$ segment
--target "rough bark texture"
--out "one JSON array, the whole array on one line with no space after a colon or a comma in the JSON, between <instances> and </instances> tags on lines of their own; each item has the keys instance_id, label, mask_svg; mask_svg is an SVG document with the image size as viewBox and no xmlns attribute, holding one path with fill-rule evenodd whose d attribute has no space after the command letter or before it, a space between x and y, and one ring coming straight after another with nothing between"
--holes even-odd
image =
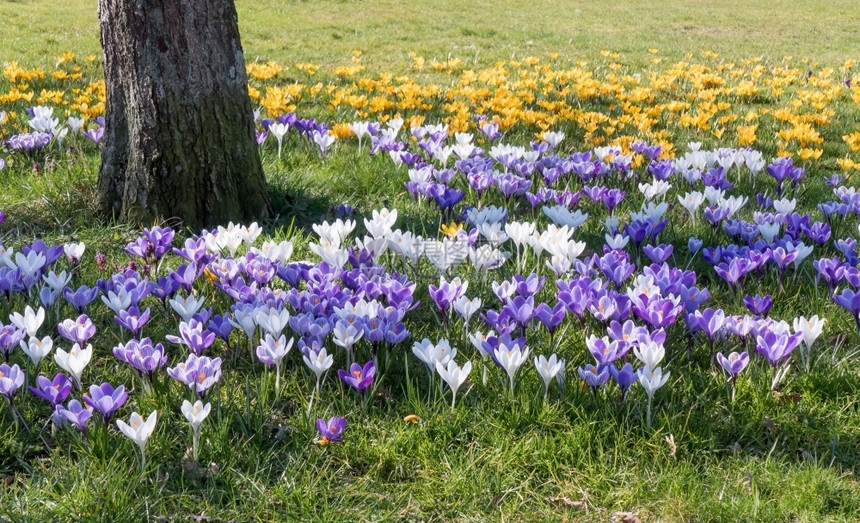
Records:
<instances>
[{"instance_id":1,"label":"rough bark texture","mask_svg":"<svg viewBox=\"0 0 860 523\"><path fill-rule=\"evenodd\" d=\"M106 95L106 118L104 144L98 186L100 208L108 216L139 222L176 218L192 228L268 217L272 212L254 133L253 114L247 90L247 79L233 0L98 0L102 45L105 55Z\"/></svg>"}]
</instances>

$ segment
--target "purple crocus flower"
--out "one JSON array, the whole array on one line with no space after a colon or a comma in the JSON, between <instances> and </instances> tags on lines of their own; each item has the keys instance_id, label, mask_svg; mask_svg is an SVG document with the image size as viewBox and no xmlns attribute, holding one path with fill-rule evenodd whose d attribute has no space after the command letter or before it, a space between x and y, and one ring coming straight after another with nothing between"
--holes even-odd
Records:
<instances>
[{"instance_id":1,"label":"purple crocus flower","mask_svg":"<svg viewBox=\"0 0 860 523\"><path fill-rule=\"evenodd\" d=\"M29 153L37 149L41 149L48 145L52 138L51 134L39 132L34 132L32 133L27 133L14 135L5 143L9 148L14 151Z\"/></svg>"},{"instance_id":2,"label":"purple crocus flower","mask_svg":"<svg viewBox=\"0 0 860 523\"><path fill-rule=\"evenodd\" d=\"M139 237L126 245L125 251L130 255L138 257L146 263L150 260L151 256L154 255L154 246L144 237Z\"/></svg>"},{"instance_id":3,"label":"purple crocus flower","mask_svg":"<svg viewBox=\"0 0 860 523\"><path fill-rule=\"evenodd\" d=\"M106 382L99 386L95 385L91 385L89 389L89 394L85 393L83 396L84 403L101 413L104 419L106 425L108 425L110 418L114 412L124 405L128 398L128 394L125 390L124 385L120 385L116 388Z\"/></svg>"},{"instance_id":4,"label":"purple crocus flower","mask_svg":"<svg viewBox=\"0 0 860 523\"><path fill-rule=\"evenodd\" d=\"M773 249L768 248L766 252L770 260L772 260L777 266L779 270L779 276L780 290L783 290L784 275L788 267L797 257L799 251L786 251L786 249L782 247L778 247Z\"/></svg>"},{"instance_id":5,"label":"purple crocus flower","mask_svg":"<svg viewBox=\"0 0 860 523\"><path fill-rule=\"evenodd\" d=\"M803 339L803 332L792 335L785 333L778 334L772 331L768 331L760 334L756 337L756 351L767 358L774 367L789 357L791 353L800 343Z\"/></svg>"},{"instance_id":6,"label":"purple crocus flower","mask_svg":"<svg viewBox=\"0 0 860 523\"><path fill-rule=\"evenodd\" d=\"M608 368L610 374L621 390L623 399L632 384L638 381L638 377L631 363L626 363L619 370L613 365L609 365Z\"/></svg>"},{"instance_id":7,"label":"purple crocus flower","mask_svg":"<svg viewBox=\"0 0 860 523\"><path fill-rule=\"evenodd\" d=\"M753 269L752 262L745 258L734 258L727 263L723 262L714 267L715 272L729 284L736 296L738 287L742 282L747 273Z\"/></svg>"},{"instance_id":8,"label":"purple crocus flower","mask_svg":"<svg viewBox=\"0 0 860 523\"><path fill-rule=\"evenodd\" d=\"M16 325L11 324L9 325L0 325L0 351L4 356L6 364L8 363L11 354L15 347L17 347L26 335L26 331L17 327Z\"/></svg>"},{"instance_id":9,"label":"purple crocus flower","mask_svg":"<svg viewBox=\"0 0 860 523\"><path fill-rule=\"evenodd\" d=\"M188 323L184 322L180 322L179 329L180 336L168 335L165 338L172 343L182 345L186 345L190 351L199 356L200 354L214 343L216 335L207 329L204 329L204 325L202 321L192 318Z\"/></svg>"},{"instance_id":10,"label":"purple crocus flower","mask_svg":"<svg viewBox=\"0 0 860 523\"><path fill-rule=\"evenodd\" d=\"M605 367L597 367L591 364L588 364L583 367L579 367L577 370L579 377L584 380L596 395L597 389L606 383L610 376L609 371Z\"/></svg>"},{"instance_id":11,"label":"purple crocus flower","mask_svg":"<svg viewBox=\"0 0 860 523\"><path fill-rule=\"evenodd\" d=\"M82 314L75 320L66 319L57 326L59 332L64 338L77 344L82 347L85 347L87 342L96 332L96 327L86 315Z\"/></svg>"},{"instance_id":12,"label":"purple crocus flower","mask_svg":"<svg viewBox=\"0 0 860 523\"><path fill-rule=\"evenodd\" d=\"M73 424L86 438L87 424L93 413L93 407L84 407L79 400L73 399L69 403L67 408L60 405L55 405L55 411L52 417L57 426L62 427L67 423Z\"/></svg>"},{"instance_id":13,"label":"purple crocus flower","mask_svg":"<svg viewBox=\"0 0 860 523\"><path fill-rule=\"evenodd\" d=\"M229 314L222 315L215 315L208 321L208 330L212 332L217 336L229 344L229 337L233 329L233 327L231 323Z\"/></svg>"},{"instance_id":14,"label":"purple crocus flower","mask_svg":"<svg viewBox=\"0 0 860 523\"><path fill-rule=\"evenodd\" d=\"M331 442L342 442L342 434L346 426L346 419L342 417L333 417L327 422L321 418L316 420L316 427L321 437L320 445L325 445Z\"/></svg>"},{"instance_id":15,"label":"purple crocus flower","mask_svg":"<svg viewBox=\"0 0 860 523\"><path fill-rule=\"evenodd\" d=\"M775 158L772 163L767 166L767 173L776 180L777 184L776 190L778 197L781 197L782 187L783 182L790 176L792 176L795 169L793 165L793 159L791 156Z\"/></svg>"},{"instance_id":16,"label":"purple crocus flower","mask_svg":"<svg viewBox=\"0 0 860 523\"><path fill-rule=\"evenodd\" d=\"M100 128L93 129L83 132L83 136L84 136L92 141L96 144L99 144L104 134L104 127L98 127Z\"/></svg>"},{"instance_id":17,"label":"purple crocus flower","mask_svg":"<svg viewBox=\"0 0 860 523\"><path fill-rule=\"evenodd\" d=\"M703 214L707 221L716 229L719 225L722 222L728 218L731 211L727 208L716 206L709 206L704 209Z\"/></svg>"},{"instance_id":18,"label":"purple crocus flower","mask_svg":"<svg viewBox=\"0 0 860 523\"><path fill-rule=\"evenodd\" d=\"M142 375L146 374L151 381L154 371L164 366L167 360L167 356L161 343L153 345L151 338L145 338L141 340L131 340L125 344L120 344L113 348L113 353L117 359L130 365Z\"/></svg>"},{"instance_id":19,"label":"purple crocus flower","mask_svg":"<svg viewBox=\"0 0 860 523\"><path fill-rule=\"evenodd\" d=\"M141 313L138 307L132 306L126 311L121 309L118 315L114 317L114 320L122 327L130 331L135 338L138 338L143 327L150 320L150 309L147 309Z\"/></svg>"},{"instance_id":20,"label":"purple crocus flower","mask_svg":"<svg viewBox=\"0 0 860 523\"><path fill-rule=\"evenodd\" d=\"M726 358L722 353L718 353L716 357L718 362L722 367L730 376L733 382L737 380L738 375L746 368L750 360L748 352L739 353L733 352Z\"/></svg>"},{"instance_id":21,"label":"purple crocus flower","mask_svg":"<svg viewBox=\"0 0 860 523\"><path fill-rule=\"evenodd\" d=\"M607 337L598 338L592 335L586 339L587 347L601 369L605 366L620 358L623 354L620 352L624 349L623 344L615 340L611 340Z\"/></svg>"},{"instance_id":22,"label":"purple crocus flower","mask_svg":"<svg viewBox=\"0 0 860 523\"><path fill-rule=\"evenodd\" d=\"M191 293L194 282L201 276L205 267L203 266L198 267L196 263L193 262L189 264L181 264L176 271L169 270L169 276L183 289L187 292Z\"/></svg>"},{"instance_id":23,"label":"purple crocus flower","mask_svg":"<svg viewBox=\"0 0 860 523\"><path fill-rule=\"evenodd\" d=\"M550 338L551 344L554 337L555 333L565 318L566 310L565 304L560 302L556 304L556 306L551 308L545 303L541 303L535 310L535 317L546 327L550 334Z\"/></svg>"},{"instance_id":24,"label":"purple crocus flower","mask_svg":"<svg viewBox=\"0 0 860 523\"><path fill-rule=\"evenodd\" d=\"M643 251L648 258L654 263L661 264L668 260L674 251L674 247L671 245L664 245L662 244L656 247L647 245L643 248Z\"/></svg>"},{"instance_id":25,"label":"purple crocus flower","mask_svg":"<svg viewBox=\"0 0 860 523\"><path fill-rule=\"evenodd\" d=\"M11 404L14 393L24 384L25 376L17 364L10 366L4 363L5 364L0 364L0 394L6 395Z\"/></svg>"},{"instance_id":26,"label":"purple crocus flower","mask_svg":"<svg viewBox=\"0 0 860 523\"><path fill-rule=\"evenodd\" d=\"M376 373L376 368L374 362L370 360L362 367L357 363L353 363L348 371L342 369L338 370L338 375L340 379L355 389L364 396L368 387L370 386Z\"/></svg>"},{"instance_id":27,"label":"purple crocus flower","mask_svg":"<svg viewBox=\"0 0 860 523\"><path fill-rule=\"evenodd\" d=\"M601 195L601 200L606 206L609 212L609 215L612 216L614 209L619 205L626 195L626 192L618 189L609 189L604 191Z\"/></svg>"},{"instance_id":28,"label":"purple crocus flower","mask_svg":"<svg viewBox=\"0 0 860 523\"><path fill-rule=\"evenodd\" d=\"M846 288L839 294L834 294L833 297L834 301L853 315L858 329L858 333L860 333L860 292L856 292L850 288Z\"/></svg>"},{"instance_id":29,"label":"purple crocus flower","mask_svg":"<svg viewBox=\"0 0 860 523\"><path fill-rule=\"evenodd\" d=\"M526 298L522 296L517 296L505 305L502 312L506 313L520 325L522 330L523 335L525 335L525 330L529 323L535 315L534 298L530 297Z\"/></svg>"},{"instance_id":30,"label":"purple crocus flower","mask_svg":"<svg viewBox=\"0 0 860 523\"><path fill-rule=\"evenodd\" d=\"M716 309L708 308L701 312L696 311L695 316L698 326L708 337L711 343L712 349L715 341L723 330L725 323L725 315L723 309Z\"/></svg>"},{"instance_id":31,"label":"purple crocus flower","mask_svg":"<svg viewBox=\"0 0 860 523\"><path fill-rule=\"evenodd\" d=\"M63 373L57 373L52 381L43 376L39 375L36 380L37 387L28 386L28 389L32 394L49 402L54 407L60 404L67 398L71 391L72 383Z\"/></svg>"},{"instance_id":32,"label":"purple crocus flower","mask_svg":"<svg viewBox=\"0 0 860 523\"><path fill-rule=\"evenodd\" d=\"M75 291L68 287L64 288L63 295L67 302L71 304L76 309L79 314L83 314L84 310L99 294L99 289L96 287L90 288L85 285L82 285Z\"/></svg>"},{"instance_id":33,"label":"purple crocus flower","mask_svg":"<svg viewBox=\"0 0 860 523\"><path fill-rule=\"evenodd\" d=\"M429 292L431 298L440 310L444 313L448 311L456 299L465 292L463 286L452 282L448 282L443 280L438 288L432 284L429 285Z\"/></svg>"},{"instance_id":34,"label":"purple crocus flower","mask_svg":"<svg viewBox=\"0 0 860 523\"><path fill-rule=\"evenodd\" d=\"M536 295L544 286L546 279L545 277L539 277L534 272L527 277L524 277L518 274L514 275L513 280L517 292L524 297L528 297Z\"/></svg>"},{"instance_id":35,"label":"purple crocus flower","mask_svg":"<svg viewBox=\"0 0 860 523\"><path fill-rule=\"evenodd\" d=\"M772 298L767 294L763 297L757 294L753 297L749 296L745 296L743 302L746 308L754 315L766 318L773 304Z\"/></svg>"},{"instance_id":36,"label":"purple crocus flower","mask_svg":"<svg viewBox=\"0 0 860 523\"><path fill-rule=\"evenodd\" d=\"M170 377L188 386L190 390L195 391L199 396L202 401L209 388L217 383L221 375L221 358L211 359L205 356L198 356L192 353L185 362L181 362L172 368L167 368L167 372Z\"/></svg>"},{"instance_id":37,"label":"purple crocus flower","mask_svg":"<svg viewBox=\"0 0 860 523\"><path fill-rule=\"evenodd\" d=\"M655 329L669 326L676 320L678 315L684 310L684 306L679 301L677 304L672 300L658 297L649 301L646 307L642 307L634 305L633 310L638 316L651 325Z\"/></svg>"},{"instance_id":38,"label":"purple crocus flower","mask_svg":"<svg viewBox=\"0 0 860 523\"><path fill-rule=\"evenodd\" d=\"M171 244L176 233L171 228L156 226L151 229L144 228L143 232L144 236L153 246L153 251L156 261L160 260L172 247Z\"/></svg>"}]
</instances>

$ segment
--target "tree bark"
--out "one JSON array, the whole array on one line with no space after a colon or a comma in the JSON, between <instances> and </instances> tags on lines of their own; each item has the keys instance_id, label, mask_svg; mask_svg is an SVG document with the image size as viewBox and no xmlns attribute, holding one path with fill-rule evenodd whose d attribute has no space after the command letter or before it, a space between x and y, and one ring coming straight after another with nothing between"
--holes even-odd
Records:
<instances>
[{"instance_id":1,"label":"tree bark","mask_svg":"<svg viewBox=\"0 0 860 523\"><path fill-rule=\"evenodd\" d=\"M233 0L98 0L102 47L105 54L106 98L105 133L98 181L99 207L106 216L138 223L177 218L190 227L212 226L230 221L244 222L271 216L271 207L254 132L254 118L248 93L245 63L239 37L237 16Z\"/></svg>"}]
</instances>

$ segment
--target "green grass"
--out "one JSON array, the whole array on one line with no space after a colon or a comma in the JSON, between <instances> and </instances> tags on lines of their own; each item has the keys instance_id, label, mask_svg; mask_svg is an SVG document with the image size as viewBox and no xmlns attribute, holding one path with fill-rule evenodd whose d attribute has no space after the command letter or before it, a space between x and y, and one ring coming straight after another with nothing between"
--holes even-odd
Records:
<instances>
[{"instance_id":1,"label":"green grass","mask_svg":"<svg viewBox=\"0 0 860 523\"><path fill-rule=\"evenodd\" d=\"M852 38L859 20L851 0L830 1L825 9L813 0L748 2L742 0L681 2L662 0L638 2L556 2L541 0L528 3L442 0L431 3L384 0L371 2L354 0L254 1L238 0L237 7L246 60L275 60L285 63L307 61L324 65L348 62L354 50L361 50L370 65L383 69L408 62L408 53L413 51L430 59L446 60L449 56L478 60L484 63L554 53L593 61L603 49L622 53L622 60L641 65L648 61L647 49L657 48L662 56L674 61L707 49L734 59L760 55L779 61L785 54L835 65L856 54ZM32 63L48 62L63 52L100 53L95 0L70 0L59 4L40 0L6 1L0 3L4 29L0 37L3 59Z\"/></svg>"},{"instance_id":2,"label":"green grass","mask_svg":"<svg viewBox=\"0 0 860 523\"><path fill-rule=\"evenodd\" d=\"M104 306L97 305L96 357L84 373L84 384L105 380L135 388L118 417L158 410L159 422L149 446L146 475L138 473L134 446L113 426L107 431L94 419L89 445L70 432L52 430L48 406L19 392L16 398L31 432L15 424L6 405L0 401L0 520L363 520L453 520L606 521L618 511L634 511L642 520L843 521L860 516L860 372L857 365L858 337L852 320L816 283L809 259L777 297L775 274L748 280L746 293L774 293L773 317L785 319L817 313L829 318L809 375L795 364L778 396L770 393L770 371L754 356L753 368L740 378L737 399L731 403L724 378L713 369L701 340L688 360L682 324L671 327L666 364L673 374L669 385L656 394L654 431L645 428L641 387L622 403L613 393L595 397L580 389L574 368L587 362L583 331L571 323L557 350L569 359L567 394L542 402L543 385L532 368L518 384L516 398L509 398L495 368L487 385L480 383L481 363L454 327L447 335L439 328L426 288L437 277L425 266L416 279L421 307L406 317L413 340L445 336L476 364L471 381L460 391L456 412L449 412L449 393L432 388L408 345L400 348L365 408L355 394L339 385L332 368L310 420L303 417L313 380L293 348L285 367L282 393L274 393L274 380L244 346L238 362L225 357L223 384L212 396L213 412L204 423L200 464L189 464L191 432L178 410L187 393L162 373L153 396L146 396L133 372L109 355L120 334ZM588 3L443 2L428 4L417 2L238 2L246 60L343 64L360 48L369 70L407 70L410 50L430 59L464 58L486 67L495 61L558 52L566 57L600 61L600 49L618 51L634 71L648 66L652 46L668 61L709 49L735 59L761 54L777 61L788 54L837 67L854 53L851 37L858 21L850 2L832 3L824 10L815 2ZM270 142L262 157L279 218L265 224L267 234L294 240L299 258L308 256L311 224L331 215L328 208L343 202L357 206L359 219L387 203L401 211L397 226L436 236L437 215L413 203L401 186L406 170L342 144L322 163L314 153L290 147L279 161ZM19 163L0 172L0 208L9 215L3 226L5 244L17 247L36 236L57 242L86 240L89 252L75 283L92 283L100 274L91 255L102 250L111 264L129 261L122 249L139 231L91 217L98 158L92 145L78 140L64 154L50 153L37 172ZM20 1L0 3L0 59L37 67L70 50L82 55L99 52L95 2ZM820 178L836 169L835 158L845 153L839 137L857 126L853 110L840 111L825 131L825 157L809 174L798 209L807 213L831 194ZM686 266L686 238L695 233L709 245L727 242L725 235L687 222L676 205L661 241L677 245L675 264ZM740 314L744 308L699 256L690 265L713 294L709 304ZM314 445L314 418L346 415L348 423L344 444ZM484 281L470 274L469 294L494 305L489 281L511 276L510 267ZM176 319L152 303L154 317L147 333L160 341ZM602 228L594 218L579 232L593 250L602 245ZM856 235L856 224L850 220L834 228L833 239ZM550 353L549 340L535 332L534 353ZM766 179L754 191L747 182L736 192L750 195L774 184ZM579 150L581 134L571 127L567 147ZM23 301L2 299L2 309L22 310ZM834 256L833 246L817 249L811 257ZM538 297L550 302L554 291L551 281ZM763 140L756 146L773 154L775 142ZM530 132L513 133L511 140L525 143ZM210 303L222 311L227 303L223 296ZM403 421L411 413L421 417L416 425ZM585 503L585 509L568 506L564 499ZM180 350L170 345L172 367ZM42 372L57 371L49 360Z\"/></svg>"}]
</instances>

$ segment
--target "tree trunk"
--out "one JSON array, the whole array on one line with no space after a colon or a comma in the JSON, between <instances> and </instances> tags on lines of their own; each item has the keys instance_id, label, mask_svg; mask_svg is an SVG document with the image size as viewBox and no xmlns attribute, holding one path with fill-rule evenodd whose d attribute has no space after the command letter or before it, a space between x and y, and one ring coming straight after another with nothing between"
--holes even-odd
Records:
<instances>
[{"instance_id":1,"label":"tree trunk","mask_svg":"<svg viewBox=\"0 0 860 523\"><path fill-rule=\"evenodd\" d=\"M98 0L101 40L105 55L106 97L106 121L98 188L100 209L106 216L137 222L177 218L190 227L212 226L230 221L245 222L272 215L254 131L254 119L247 88L247 79L233 0Z\"/></svg>"}]
</instances>

